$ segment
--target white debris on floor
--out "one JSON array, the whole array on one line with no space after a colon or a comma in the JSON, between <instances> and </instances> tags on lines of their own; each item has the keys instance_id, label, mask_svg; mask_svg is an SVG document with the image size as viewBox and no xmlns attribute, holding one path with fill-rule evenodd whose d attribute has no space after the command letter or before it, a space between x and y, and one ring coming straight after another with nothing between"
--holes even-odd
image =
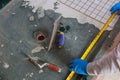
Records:
<instances>
[{"instance_id":1,"label":"white debris on floor","mask_svg":"<svg viewBox=\"0 0 120 80\"><path fill-rule=\"evenodd\" d=\"M22 80L26 80L24 77Z\"/></svg>"},{"instance_id":2,"label":"white debris on floor","mask_svg":"<svg viewBox=\"0 0 120 80\"><path fill-rule=\"evenodd\" d=\"M10 55L13 55L13 53L10 53Z\"/></svg>"},{"instance_id":3,"label":"white debris on floor","mask_svg":"<svg viewBox=\"0 0 120 80\"><path fill-rule=\"evenodd\" d=\"M41 70L39 70L39 74L43 73L44 72L41 68Z\"/></svg>"},{"instance_id":4,"label":"white debris on floor","mask_svg":"<svg viewBox=\"0 0 120 80\"><path fill-rule=\"evenodd\" d=\"M15 15L17 13L12 13L12 15Z\"/></svg>"},{"instance_id":5,"label":"white debris on floor","mask_svg":"<svg viewBox=\"0 0 120 80\"><path fill-rule=\"evenodd\" d=\"M30 20L31 22L35 20L34 16L30 16L29 18L29 22Z\"/></svg>"},{"instance_id":6,"label":"white debris on floor","mask_svg":"<svg viewBox=\"0 0 120 80\"><path fill-rule=\"evenodd\" d=\"M20 40L19 43L22 43L22 40Z\"/></svg>"},{"instance_id":7,"label":"white debris on floor","mask_svg":"<svg viewBox=\"0 0 120 80\"><path fill-rule=\"evenodd\" d=\"M31 72L29 76L32 77L34 75L33 71L32 74Z\"/></svg>"},{"instance_id":8,"label":"white debris on floor","mask_svg":"<svg viewBox=\"0 0 120 80\"><path fill-rule=\"evenodd\" d=\"M40 51L44 49L44 47L40 46L35 47L31 52L34 53L40 52Z\"/></svg>"},{"instance_id":9,"label":"white debris on floor","mask_svg":"<svg viewBox=\"0 0 120 80\"><path fill-rule=\"evenodd\" d=\"M79 39L77 38L79 37L75 36L75 40Z\"/></svg>"},{"instance_id":10,"label":"white debris on floor","mask_svg":"<svg viewBox=\"0 0 120 80\"><path fill-rule=\"evenodd\" d=\"M34 73L32 72L30 73L28 73L24 76L28 77L26 78L33 77ZM24 78L23 78L23 79L27 80Z\"/></svg>"},{"instance_id":11,"label":"white debris on floor","mask_svg":"<svg viewBox=\"0 0 120 80\"><path fill-rule=\"evenodd\" d=\"M91 31L92 30L88 30L89 34Z\"/></svg>"},{"instance_id":12,"label":"white debris on floor","mask_svg":"<svg viewBox=\"0 0 120 80\"><path fill-rule=\"evenodd\" d=\"M4 44L1 44L1 47L4 47Z\"/></svg>"},{"instance_id":13,"label":"white debris on floor","mask_svg":"<svg viewBox=\"0 0 120 80\"><path fill-rule=\"evenodd\" d=\"M45 4L47 0L23 0L25 1L24 6L27 6L32 7L32 12L34 12L34 13L41 7Z\"/></svg>"},{"instance_id":14,"label":"white debris on floor","mask_svg":"<svg viewBox=\"0 0 120 80\"><path fill-rule=\"evenodd\" d=\"M27 72L26 77L29 77L29 73L28 74Z\"/></svg>"},{"instance_id":15,"label":"white debris on floor","mask_svg":"<svg viewBox=\"0 0 120 80\"><path fill-rule=\"evenodd\" d=\"M39 19L43 17L44 17L45 13L44 15L44 11L43 7L39 7L37 10L38 19Z\"/></svg>"},{"instance_id":16,"label":"white debris on floor","mask_svg":"<svg viewBox=\"0 0 120 80\"><path fill-rule=\"evenodd\" d=\"M5 62L4 61L3 66L6 70L7 69L9 68L9 64Z\"/></svg>"},{"instance_id":17,"label":"white debris on floor","mask_svg":"<svg viewBox=\"0 0 120 80\"><path fill-rule=\"evenodd\" d=\"M46 2L48 0L24 0L23 4L21 5L24 6L26 8L27 7L31 7L32 8L32 12L35 13L37 13L38 19L39 19L43 17L44 17L44 11L43 6ZM33 21L33 17L30 17L29 20L32 21Z\"/></svg>"},{"instance_id":18,"label":"white debris on floor","mask_svg":"<svg viewBox=\"0 0 120 80\"><path fill-rule=\"evenodd\" d=\"M35 27L39 26L35 24L34 27Z\"/></svg>"}]
</instances>

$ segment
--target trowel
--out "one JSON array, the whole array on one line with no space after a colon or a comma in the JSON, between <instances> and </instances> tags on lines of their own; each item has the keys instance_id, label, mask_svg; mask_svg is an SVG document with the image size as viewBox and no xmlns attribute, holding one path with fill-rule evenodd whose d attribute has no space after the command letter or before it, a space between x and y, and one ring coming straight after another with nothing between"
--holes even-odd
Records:
<instances>
[{"instance_id":1,"label":"trowel","mask_svg":"<svg viewBox=\"0 0 120 80\"><path fill-rule=\"evenodd\" d=\"M24 53L24 54L32 64L36 66L38 69L43 69L41 68L47 67L52 70L60 73L61 72L61 68L60 68L57 66L53 64L49 63L46 61L41 60L39 57L31 57L31 56Z\"/></svg>"}]
</instances>

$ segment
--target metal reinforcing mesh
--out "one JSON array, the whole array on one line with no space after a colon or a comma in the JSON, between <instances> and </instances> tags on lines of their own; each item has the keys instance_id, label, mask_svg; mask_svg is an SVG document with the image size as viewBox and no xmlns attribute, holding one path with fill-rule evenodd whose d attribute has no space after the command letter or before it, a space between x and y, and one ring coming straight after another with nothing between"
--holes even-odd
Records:
<instances>
[{"instance_id":1,"label":"metal reinforcing mesh","mask_svg":"<svg viewBox=\"0 0 120 80\"><path fill-rule=\"evenodd\" d=\"M120 0L59 0L61 3L76 10L81 13L82 13L87 16L96 20L104 24L106 22L110 15L111 15L109 9L110 11L110 9L115 3L119 1ZM111 26L113 26L116 22L118 20L118 16L116 16L115 19L114 18L110 25Z\"/></svg>"}]
</instances>

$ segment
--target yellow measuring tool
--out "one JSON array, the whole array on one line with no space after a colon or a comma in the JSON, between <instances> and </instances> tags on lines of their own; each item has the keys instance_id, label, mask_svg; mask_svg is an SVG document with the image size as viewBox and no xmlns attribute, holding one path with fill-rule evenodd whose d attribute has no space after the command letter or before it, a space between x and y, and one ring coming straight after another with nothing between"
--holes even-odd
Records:
<instances>
[{"instance_id":1,"label":"yellow measuring tool","mask_svg":"<svg viewBox=\"0 0 120 80\"><path fill-rule=\"evenodd\" d=\"M85 59L94 46L102 34L106 29L109 25L110 23L116 15L116 13L115 13L111 15L103 26L99 32L93 40L84 53L81 58L82 60L86 60ZM75 73L73 70L68 76L66 79L67 80L71 80Z\"/></svg>"}]
</instances>

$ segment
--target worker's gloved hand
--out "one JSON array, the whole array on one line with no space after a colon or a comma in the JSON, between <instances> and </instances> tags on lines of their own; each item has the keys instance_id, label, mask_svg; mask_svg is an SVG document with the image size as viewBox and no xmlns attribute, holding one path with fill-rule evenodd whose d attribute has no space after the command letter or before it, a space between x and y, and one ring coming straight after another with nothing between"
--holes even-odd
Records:
<instances>
[{"instance_id":1,"label":"worker's gloved hand","mask_svg":"<svg viewBox=\"0 0 120 80\"><path fill-rule=\"evenodd\" d=\"M75 72L79 74L88 75L87 71L86 70L88 62L84 60L79 59L75 59L71 61L69 66L70 70Z\"/></svg>"},{"instance_id":2,"label":"worker's gloved hand","mask_svg":"<svg viewBox=\"0 0 120 80\"><path fill-rule=\"evenodd\" d=\"M118 11L119 16L120 14L120 2L116 3L115 6L114 4L110 10L111 14L117 11Z\"/></svg>"}]
</instances>

